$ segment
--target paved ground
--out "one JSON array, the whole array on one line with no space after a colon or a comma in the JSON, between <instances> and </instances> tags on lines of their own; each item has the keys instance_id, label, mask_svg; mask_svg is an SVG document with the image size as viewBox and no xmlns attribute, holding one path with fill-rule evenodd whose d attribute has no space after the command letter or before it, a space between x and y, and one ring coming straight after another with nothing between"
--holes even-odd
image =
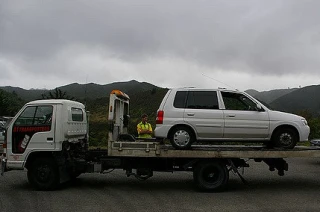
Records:
<instances>
[{"instance_id":1,"label":"paved ground","mask_svg":"<svg viewBox=\"0 0 320 212\"><path fill-rule=\"evenodd\" d=\"M155 173L154 177L146 181L139 181L134 178L127 178L122 170L115 171L107 175L91 174L81 175L76 181L62 186L59 190L47 192L34 191L29 185L26 178L26 172L21 171L7 172L4 177L0 177L0 212L13 211L87 211L93 212L98 211L182 211L320 211L320 159L289 159L289 171L282 178L274 172L269 172L265 164L251 162L251 168L247 168L244 176L249 183L245 185L241 183L240 179L231 174L228 189L221 193L202 193L195 190L191 173Z\"/></svg>"}]
</instances>

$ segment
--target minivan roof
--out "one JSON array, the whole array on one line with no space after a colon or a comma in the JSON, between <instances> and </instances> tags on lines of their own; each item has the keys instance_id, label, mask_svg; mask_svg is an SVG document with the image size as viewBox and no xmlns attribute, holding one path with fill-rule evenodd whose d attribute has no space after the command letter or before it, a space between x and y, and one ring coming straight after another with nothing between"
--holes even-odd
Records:
<instances>
[{"instance_id":1,"label":"minivan roof","mask_svg":"<svg viewBox=\"0 0 320 212\"><path fill-rule=\"evenodd\" d=\"M223 91L238 92L242 92L238 90L234 90L223 88L204 88L188 87L182 87L180 88L173 88L170 90L195 90L210 91Z\"/></svg>"}]
</instances>

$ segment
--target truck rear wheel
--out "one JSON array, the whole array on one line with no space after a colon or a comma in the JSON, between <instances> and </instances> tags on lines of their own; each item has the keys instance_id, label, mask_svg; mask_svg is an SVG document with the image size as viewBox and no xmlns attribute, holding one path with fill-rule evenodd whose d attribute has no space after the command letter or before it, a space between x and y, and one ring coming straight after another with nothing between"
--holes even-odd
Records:
<instances>
[{"instance_id":1,"label":"truck rear wheel","mask_svg":"<svg viewBox=\"0 0 320 212\"><path fill-rule=\"evenodd\" d=\"M78 177L82 174L82 172L76 171L70 171L69 175L70 175L71 180L76 179Z\"/></svg>"},{"instance_id":2,"label":"truck rear wheel","mask_svg":"<svg viewBox=\"0 0 320 212\"><path fill-rule=\"evenodd\" d=\"M229 173L227 168L225 164L219 161L205 161L198 163L195 168L193 174L194 181L196 185L200 190L205 191L219 191L223 190L227 183L229 179Z\"/></svg>"},{"instance_id":3,"label":"truck rear wheel","mask_svg":"<svg viewBox=\"0 0 320 212\"><path fill-rule=\"evenodd\" d=\"M50 158L40 158L33 161L33 162L28 170L28 180L31 185L38 190L52 190L56 188L58 186L59 182L59 171L58 167L55 162L54 159Z\"/></svg>"}]
</instances>

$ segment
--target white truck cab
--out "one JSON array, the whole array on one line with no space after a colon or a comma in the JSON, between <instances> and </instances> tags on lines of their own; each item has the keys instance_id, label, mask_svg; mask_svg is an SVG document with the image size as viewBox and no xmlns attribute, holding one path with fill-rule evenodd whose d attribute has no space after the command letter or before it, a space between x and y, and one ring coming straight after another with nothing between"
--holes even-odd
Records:
<instances>
[{"instance_id":1,"label":"white truck cab","mask_svg":"<svg viewBox=\"0 0 320 212\"><path fill-rule=\"evenodd\" d=\"M66 140L69 143L78 143L86 139L87 135L87 117L84 105L78 102L67 100L57 99L53 100L38 100L27 103L17 114L13 119L7 129L4 147L4 153L6 157L6 169L25 169L27 159L34 153L42 154L62 151L63 144Z\"/></svg>"}]
</instances>

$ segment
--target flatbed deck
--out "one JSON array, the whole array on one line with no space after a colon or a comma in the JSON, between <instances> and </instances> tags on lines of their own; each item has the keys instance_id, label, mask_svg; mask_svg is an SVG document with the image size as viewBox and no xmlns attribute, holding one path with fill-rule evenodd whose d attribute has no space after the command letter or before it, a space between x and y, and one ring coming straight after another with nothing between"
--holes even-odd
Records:
<instances>
[{"instance_id":1,"label":"flatbed deck","mask_svg":"<svg viewBox=\"0 0 320 212\"><path fill-rule=\"evenodd\" d=\"M108 156L137 157L146 157L169 158L279 158L302 157L307 157L312 158L320 157L320 147L313 146L309 147L303 146L297 146L293 149L268 149L263 146L256 146L234 145L195 145L189 150L178 150L174 149L171 145L162 145L157 142L144 142L146 141L138 142L126 142L110 141L108 147Z\"/></svg>"}]
</instances>

